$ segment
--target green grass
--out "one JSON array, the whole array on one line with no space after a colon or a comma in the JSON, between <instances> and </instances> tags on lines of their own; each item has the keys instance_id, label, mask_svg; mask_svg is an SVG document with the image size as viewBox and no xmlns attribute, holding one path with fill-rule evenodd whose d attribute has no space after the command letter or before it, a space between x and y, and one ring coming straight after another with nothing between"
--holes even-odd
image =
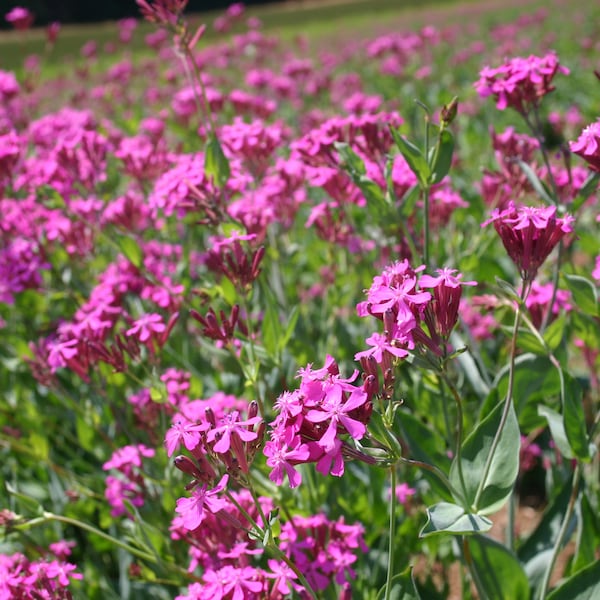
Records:
<instances>
[{"instance_id":1,"label":"green grass","mask_svg":"<svg viewBox=\"0 0 600 600\"><path fill-rule=\"evenodd\" d=\"M455 0L348 0L340 2L334 1L317 4L298 2L249 7L246 12L246 17L255 16L261 19L264 32L278 35L286 39L302 34L311 37L337 37L340 33L369 32L376 28L396 22L406 27L408 23L401 17L409 12L412 16L425 13L431 9L456 4ZM107 43L116 43L119 49L116 25L113 21L87 25L67 25L62 27L56 46L45 58L46 67L51 65L59 66L68 58L79 58L82 45L91 40L96 41L100 54ZM34 54L43 56L46 48L46 37L44 28L37 28L24 33L12 31L0 33L0 68L14 70L21 69L25 57ZM153 24L141 21L128 48L132 52L142 52L146 50L144 37L157 29ZM213 41L217 35L212 29L212 22L221 11L189 15L192 24L208 23L205 41Z\"/></svg>"}]
</instances>

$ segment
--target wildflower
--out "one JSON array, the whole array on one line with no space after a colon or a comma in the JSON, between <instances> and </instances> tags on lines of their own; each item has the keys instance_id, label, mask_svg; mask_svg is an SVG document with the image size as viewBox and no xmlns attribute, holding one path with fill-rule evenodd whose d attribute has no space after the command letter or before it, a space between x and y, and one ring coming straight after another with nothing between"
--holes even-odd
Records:
<instances>
[{"instance_id":1,"label":"wildflower","mask_svg":"<svg viewBox=\"0 0 600 600\"><path fill-rule=\"evenodd\" d=\"M226 488L229 477L226 473L213 489L208 489L207 484L195 489L190 498L178 498L175 511L180 514L182 518L183 526L188 530L192 531L198 528L206 516L206 511L216 513L227 506L226 500L216 497Z\"/></svg>"},{"instance_id":2,"label":"wildflower","mask_svg":"<svg viewBox=\"0 0 600 600\"><path fill-rule=\"evenodd\" d=\"M571 141L569 145L572 152L582 157L588 164L591 169L600 173L600 120L597 121L585 127L576 141Z\"/></svg>"},{"instance_id":3,"label":"wildflower","mask_svg":"<svg viewBox=\"0 0 600 600\"><path fill-rule=\"evenodd\" d=\"M526 58L516 57L497 68L485 67L480 73L480 79L474 84L481 97L494 96L496 100L496 107L500 110L504 110L508 107L512 107L520 113L526 115L533 109L537 108L542 98L554 89L552 85L552 80L557 73L569 74L569 70L565 67L559 65L559 61L555 54L549 53L543 57L539 57L532 55Z\"/></svg>"},{"instance_id":4,"label":"wildflower","mask_svg":"<svg viewBox=\"0 0 600 600\"><path fill-rule=\"evenodd\" d=\"M26 30L30 28L34 20L34 14L26 8L18 6L10 10L5 16L5 20L11 24L16 30Z\"/></svg>"},{"instance_id":5,"label":"wildflower","mask_svg":"<svg viewBox=\"0 0 600 600\"><path fill-rule=\"evenodd\" d=\"M556 217L556 207L538 207L516 206L511 201L505 210L494 210L491 217L482 226L493 223L510 257L517 267L524 282L532 282L535 278L539 268L554 248L564 237L568 233L573 231L572 225L574 218L569 215L562 217Z\"/></svg>"},{"instance_id":6,"label":"wildflower","mask_svg":"<svg viewBox=\"0 0 600 600\"><path fill-rule=\"evenodd\" d=\"M420 286L426 288L433 288L434 299L428 306L425 319L432 317L429 323L433 328L432 335L436 334L447 340L457 321L463 285L475 286L476 281L461 282L462 274L457 275L458 270L445 268L437 270L438 276L422 275L419 281Z\"/></svg>"}]
</instances>

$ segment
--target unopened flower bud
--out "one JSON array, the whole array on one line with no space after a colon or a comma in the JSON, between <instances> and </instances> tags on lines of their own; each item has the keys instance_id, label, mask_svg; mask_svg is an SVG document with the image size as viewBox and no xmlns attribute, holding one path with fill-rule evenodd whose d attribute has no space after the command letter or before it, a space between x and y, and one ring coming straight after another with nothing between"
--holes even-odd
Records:
<instances>
[{"instance_id":1,"label":"unopened flower bud","mask_svg":"<svg viewBox=\"0 0 600 600\"><path fill-rule=\"evenodd\" d=\"M441 120L443 125L447 126L451 124L455 118L457 114L458 104L458 97L455 96L449 104L443 106L441 113Z\"/></svg>"}]
</instances>

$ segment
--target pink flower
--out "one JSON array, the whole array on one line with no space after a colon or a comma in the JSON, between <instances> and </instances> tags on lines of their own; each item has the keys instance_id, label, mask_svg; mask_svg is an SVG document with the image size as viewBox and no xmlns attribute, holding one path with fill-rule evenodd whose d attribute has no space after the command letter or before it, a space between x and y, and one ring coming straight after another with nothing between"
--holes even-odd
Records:
<instances>
[{"instance_id":1,"label":"pink flower","mask_svg":"<svg viewBox=\"0 0 600 600\"><path fill-rule=\"evenodd\" d=\"M484 226L493 223L510 257L518 268L523 280L529 282L534 280L539 268L554 248L566 234L572 232L572 225L574 218L569 215L562 217L556 217L556 207L536 207L516 206L510 201L508 207L501 211L497 209L493 211L491 218L481 225Z\"/></svg>"},{"instance_id":2,"label":"pink flower","mask_svg":"<svg viewBox=\"0 0 600 600\"><path fill-rule=\"evenodd\" d=\"M12 9L5 16L6 21L12 24L13 27L18 30L25 30L30 28L34 20L34 16L32 12L25 8L18 6Z\"/></svg>"},{"instance_id":3,"label":"pink flower","mask_svg":"<svg viewBox=\"0 0 600 600\"><path fill-rule=\"evenodd\" d=\"M263 452L267 458L266 465L273 468L268 477L279 486L283 483L284 474L287 474L290 488L294 488L301 484L302 478L300 473L294 469L293 465L298 463L305 462L308 460L310 453L307 445L302 443L300 436L294 435L292 430L289 429L285 431L284 436L274 435L272 441L266 442Z\"/></svg>"},{"instance_id":4,"label":"pink flower","mask_svg":"<svg viewBox=\"0 0 600 600\"><path fill-rule=\"evenodd\" d=\"M156 337L155 334L159 334L166 331L166 326L163 321L161 315L154 313L144 315L134 322L132 327L125 332L127 336L136 336L139 341L144 343L151 339Z\"/></svg>"},{"instance_id":5,"label":"pink flower","mask_svg":"<svg viewBox=\"0 0 600 600\"><path fill-rule=\"evenodd\" d=\"M476 281L461 282L462 274L455 275L459 272L454 269L442 268L444 269L437 269L438 276L422 275L419 281L419 286L427 288L433 288L434 298L428 309L433 317L432 325L435 329L431 333L436 334L447 340L457 321L463 285L476 286Z\"/></svg>"},{"instance_id":6,"label":"pink flower","mask_svg":"<svg viewBox=\"0 0 600 600\"><path fill-rule=\"evenodd\" d=\"M511 107L523 114L527 114L531 109L539 105L541 98L553 90L552 81L557 72L568 74L569 70L559 64L558 58L552 52L543 57L539 57L532 55L526 58L516 57L497 68L485 67L480 73L480 79L474 84L481 97L493 95L497 102L496 107L501 110Z\"/></svg>"},{"instance_id":7,"label":"pink flower","mask_svg":"<svg viewBox=\"0 0 600 600\"><path fill-rule=\"evenodd\" d=\"M197 529L206 516L206 510L213 514L227 507L227 501L217 497L225 488L227 484L229 476L225 474L214 488L209 490L207 485L195 489L190 498L178 498L175 511L181 515L183 526L190 531Z\"/></svg>"},{"instance_id":8,"label":"pink flower","mask_svg":"<svg viewBox=\"0 0 600 600\"><path fill-rule=\"evenodd\" d=\"M169 458L178 448L182 442L188 451L192 451L197 447L200 442L200 432L207 430L208 424L197 424L184 420L179 419L167 432L165 438L165 444Z\"/></svg>"},{"instance_id":9,"label":"pink flower","mask_svg":"<svg viewBox=\"0 0 600 600\"><path fill-rule=\"evenodd\" d=\"M570 150L574 153L582 157L588 164L591 169L600 172L600 119L584 128L576 142L570 141Z\"/></svg>"},{"instance_id":10,"label":"pink flower","mask_svg":"<svg viewBox=\"0 0 600 600\"><path fill-rule=\"evenodd\" d=\"M416 494L416 490L410 487L407 483L404 482L397 485L395 489L396 498L401 505L406 505L409 500L409 498Z\"/></svg>"}]
</instances>

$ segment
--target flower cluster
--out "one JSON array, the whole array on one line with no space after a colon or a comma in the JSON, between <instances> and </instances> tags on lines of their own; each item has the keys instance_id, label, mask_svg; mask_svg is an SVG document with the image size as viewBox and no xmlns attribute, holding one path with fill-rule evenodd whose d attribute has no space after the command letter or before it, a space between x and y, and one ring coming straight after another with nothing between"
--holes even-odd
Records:
<instances>
[{"instance_id":1,"label":"flower cluster","mask_svg":"<svg viewBox=\"0 0 600 600\"><path fill-rule=\"evenodd\" d=\"M118 517L128 513L124 500L139 508L144 505L146 486L142 469L142 458L152 458L155 454L155 450L142 444L126 446L115 451L110 460L104 463L102 468L106 471L113 470L118 472L118 476L109 475L106 479L106 487L105 496L112 509L110 514L114 517Z\"/></svg>"},{"instance_id":2,"label":"flower cluster","mask_svg":"<svg viewBox=\"0 0 600 600\"><path fill-rule=\"evenodd\" d=\"M348 442L348 438L359 440L365 435L372 408L372 393L367 382L361 387L353 384L359 374L356 370L349 379L341 377L334 357L328 356L322 369L314 369L309 365L299 371L300 386L297 390L281 394L274 405L279 414L271 424L270 440L266 443L263 451L272 470L269 476L276 484L281 485L286 474L291 488L296 487L303 481L301 475L295 468L299 463L316 463L316 469L324 475L342 476L344 472L344 460L354 458L369 462L369 458L355 450Z\"/></svg>"},{"instance_id":3,"label":"flower cluster","mask_svg":"<svg viewBox=\"0 0 600 600\"><path fill-rule=\"evenodd\" d=\"M7 600L11 599L48 598L59 600L67 600L72 597L68 589L72 580L83 580L83 575L76 572L76 565L66 562L56 554L58 559L49 558L32 561L20 553L10 554L0 554L0 598ZM66 556L71 551L62 545L63 550L67 550Z\"/></svg>"},{"instance_id":4,"label":"flower cluster","mask_svg":"<svg viewBox=\"0 0 600 600\"><path fill-rule=\"evenodd\" d=\"M504 210L495 209L491 217L481 225L484 226L493 223L508 254L518 268L523 281L530 283L534 280L540 267L554 248L568 233L572 232L572 225L574 218L569 215L561 217L556 216L557 210L555 206L547 207L539 207L517 206L511 201Z\"/></svg>"},{"instance_id":5,"label":"flower cluster","mask_svg":"<svg viewBox=\"0 0 600 600\"><path fill-rule=\"evenodd\" d=\"M565 67L560 65L557 56L551 52L542 57L531 55L525 58L521 57L516 57L496 68L486 67L480 73L480 79L474 84L481 97L493 95L496 100L496 106L500 111L510 107L525 115L538 106L542 98L554 89L552 82L557 73L569 74L569 70Z\"/></svg>"}]
</instances>

